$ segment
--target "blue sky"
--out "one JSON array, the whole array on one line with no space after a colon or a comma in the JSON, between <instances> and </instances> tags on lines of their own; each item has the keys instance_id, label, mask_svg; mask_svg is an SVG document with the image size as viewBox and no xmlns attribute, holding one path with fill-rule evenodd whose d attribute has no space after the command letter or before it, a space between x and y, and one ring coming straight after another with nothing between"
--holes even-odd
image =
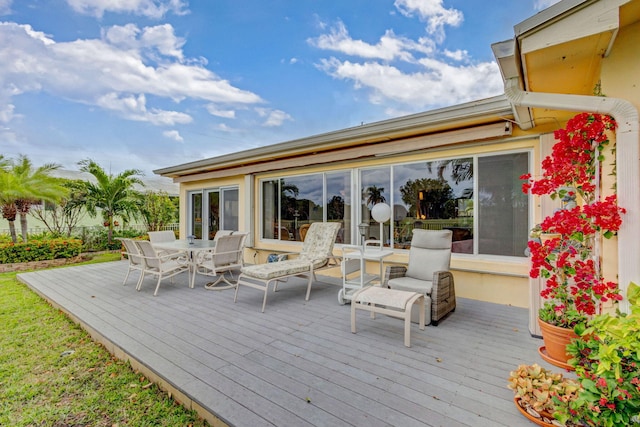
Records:
<instances>
[{"instance_id":1,"label":"blue sky","mask_svg":"<svg viewBox=\"0 0 640 427\"><path fill-rule=\"evenodd\" d=\"M76 171L78 161L90 157L115 174L129 168L141 169L146 176L153 176L152 170L266 145L503 94L502 81L490 47L492 43L513 38L513 26L558 1L550 0L323 0L0 0L0 153L9 158L24 153L38 166L51 161Z\"/></svg>"}]
</instances>

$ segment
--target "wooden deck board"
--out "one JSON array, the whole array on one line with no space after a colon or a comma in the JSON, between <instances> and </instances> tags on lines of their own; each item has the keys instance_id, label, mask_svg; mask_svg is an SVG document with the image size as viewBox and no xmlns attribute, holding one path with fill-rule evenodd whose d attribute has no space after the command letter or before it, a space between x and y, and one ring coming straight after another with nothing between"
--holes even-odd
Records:
<instances>
[{"instance_id":1,"label":"wooden deck board","mask_svg":"<svg viewBox=\"0 0 640 427\"><path fill-rule=\"evenodd\" d=\"M304 281L293 279L279 285L278 293L269 292L265 314L260 312L263 293L246 287L240 289L237 303L233 303L234 290L206 291L202 285L211 279L197 275L195 289L189 289L187 274L162 282L158 297L153 297L155 279L145 279L141 292L134 291L138 273L133 272L123 287L127 264L123 261L18 274L18 278L90 331L113 352L147 369L152 377L187 406L201 410L206 418L240 426L280 425L285 426L531 426L514 407L511 391L506 388L508 373L522 363L537 363L548 367L536 353L541 342L528 334L526 310L458 298L458 309L436 327L429 326L422 332L413 324L410 349L403 346L403 324L401 320L380 315L371 320L367 313L358 313L358 334L350 333L350 305L340 306L337 301L338 286L335 279L318 276L322 283L314 283L309 301L303 301L306 290Z\"/></svg>"}]
</instances>

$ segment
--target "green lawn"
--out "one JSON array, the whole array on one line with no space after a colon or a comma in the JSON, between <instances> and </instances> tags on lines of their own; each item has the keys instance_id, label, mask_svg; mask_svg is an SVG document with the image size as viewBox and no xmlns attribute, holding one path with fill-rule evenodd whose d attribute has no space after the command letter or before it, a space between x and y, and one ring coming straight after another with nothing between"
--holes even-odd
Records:
<instances>
[{"instance_id":1,"label":"green lawn","mask_svg":"<svg viewBox=\"0 0 640 427\"><path fill-rule=\"evenodd\" d=\"M204 426L208 424L175 402L142 375L132 370L129 364L113 358L102 346L92 341L88 334L22 284L15 279L16 273L0 273L0 426L105 426L110 427L133 426ZM120 257L116 254L96 258L93 262L111 261Z\"/></svg>"}]
</instances>

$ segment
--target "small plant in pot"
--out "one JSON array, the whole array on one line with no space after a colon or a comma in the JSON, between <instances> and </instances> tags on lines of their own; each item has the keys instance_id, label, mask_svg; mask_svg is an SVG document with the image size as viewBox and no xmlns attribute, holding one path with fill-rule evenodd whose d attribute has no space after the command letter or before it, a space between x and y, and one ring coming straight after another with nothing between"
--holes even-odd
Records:
<instances>
[{"instance_id":1,"label":"small plant in pot","mask_svg":"<svg viewBox=\"0 0 640 427\"><path fill-rule=\"evenodd\" d=\"M566 422L581 422L586 426L610 427L625 426L640 426L640 287L631 282L627 294L631 307L631 312L627 314L603 314L596 316L588 322L586 330L582 333L583 339L575 341L566 347L572 358L568 361L574 367L581 387L576 398L564 406L558 406L557 416L559 420Z\"/></svg>"},{"instance_id":2,"label":"small plant in pot","mask_svg":"<svg viewBox=\"0 0 640 427\"><path fill-rule=\"evenodd\" d=\"M565 128L555 132L556 143L550 156L546 157L542 163L543 176L535 180L528 174L521 177L527 181L523 184L523 192L541 196L547 195L554 199L569 200L564 209L559 209L541 223L536 233L554 235L549 240L534 239L527 242L531 257L530 278L542 278L544 286L540 294L545 301L539 313L539 319L546 350L550 359L545 360L566 368L567 356L565 350L568 339L559 336L565 333L559 329L571 330L577 325L584 324L593 316L601 312L603 302L620 300L617 283L606 279L602 273L598 248L603 238L611 238L619 230L625 210L617 205L616 194L603 196L598 185L602 172L605 149L609 142L608 133L617 126L611 117L599 114L581 113L569 120ZM557 348L547 341L546 332L558 337Z\"/></svg>"},{"instance_id":3,"label":"small plant in pot","mask_svg":"<svg viewBox=\"0 0 640 427\"><path fill-rule=\"evenodd\" d=\"M537 424L543 426L577 426L582 424L575 424L568 420L563 423L555 418L555 414L559 405L567 405L576 398L580 385L576 380L564 377L562 373L555 373L536 364L531 365L520 365L517 370L510 372L508 387L514 391L514 400L523 415Z\"/></svg>"}]
</instances>

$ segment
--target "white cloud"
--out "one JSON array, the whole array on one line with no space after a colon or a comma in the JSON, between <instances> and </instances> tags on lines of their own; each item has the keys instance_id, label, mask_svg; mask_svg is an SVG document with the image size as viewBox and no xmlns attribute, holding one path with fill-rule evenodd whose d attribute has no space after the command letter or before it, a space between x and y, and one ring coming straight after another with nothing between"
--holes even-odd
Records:
<instances>
[{"instance_id":1,"label":"white cloud","mask_svg":"<svg viewBox=\"0 0 640 427\"><path fill-rule=\"evenodd\" d=\"M219 109L216 105L212 104L210 104L206 106L207 111L212 115L219 117L233 119L236 117L235 112L235 110L227 110Z\"/></svg>"},{"instance_id":2,"label":"white cloud","mask_svg":"<svg viewBox=\"0 0 640 427\"><path fill-rule=\"evenodd\" d=\"M461 61L470 60L469 53L465 50L461 50L451 51L444 49L443 53L446 57L452 59L456 61Z\"/></svg>"},{"instance_id":3,"label":"white cloud","mask_svg":"<svg viewBox=\"0 0 640 427\"><path fill-rule=\"evenodd\" d=\"M534 9L539 11L540 10L545 9L559 2L561 0L534 0Z\"/></svg>"},{"instance_id":4,"label":"white cloud","mask_svg":"<svg viewBox=\"0 0 640 427\"><path fill-rule=\"evenodd\" d=\"M3 15L7 15L11 13L11 10L12 0L0 0L0 16Z\"/></svg>"},{"instance_id":5,"label":"white cloud","mask_svg":"<svg viewBox=\"0 0 640 427\"><path fill-rule=\"evenodd\" d=\"M67 0L67 2L72 9L79 13L90 15L101 18L105 12L122 13L127 13L144 16L156 19L162 18L166 13L171 12L177 15L183 15L187 13L187 2L182 0Z\"/></svg>"},{"instance_id":6,"label":"white cloud","mask_svg":"<svg viewBox=\"0 0 640 427\"><path fill-rule=\"evenodd\" d=\"M428 40L422 39L424 43L416 42L406 38L396 36L392 30L387 30L377 44L373 45L360 40L355 40L350 37L346 28L343 22L338 21L328 34L324 34L316 38L307 39L310 44L320 49L340 52L348 55L366 58L378 59L390 61L396 59L410 61L414 58L410 51L415 51L423 53L430 53L434 47L429 45Z\"/></svg>"},{"instance_id":7,"label":"white cloud","mask_svg":"<svg viewBox=\"0 0 640 427\"><path fill-rule=\"evenodd\" d=\"M422 66L422 70L414 73L405 73L396 67L373 62L357 63L332 58L322 61L321 66L323 70L336 78L352 80L356 88L370 88L370 101L375 104L382 104L386 99L420 108L432 106L444 106L483 98L501 93L503 89L502 81L496 64L492 62L473 65L455 67L433 59L423 59L419 61Z\"/></svg>"},{"instance_id":8,"label":"white cloud","mask_svg":"<svg viewBox=\"0 0 640 427\"><path fill-rule=\"evenodd\" d=\"M0 54L0 94L7 98L7 105L12 97L26 92L43 91L66 99L115 111L130 120L146 121L160 125L171 125L175 123L186 123L192 119L189 115L176 111L167 111L147 105L147 96L154 99L163 98L179 102L184 99L199 100L225 105L249 105L262 103L262 99L252 92L239 89L201 65L203 61L185 59L181 48L185 41L176 37L172 27L168 24L140 29L134 25L112 27L105 30L102 39L82 39L59 43L28 25L5 22L0 24L0 40L4 41Z\"/></svg>"},{"instance_id":9,"label":"white cloud","mask_svg":"<svg viewBox=\"0 0 640 427\"><path fill-rule=\"evenodd\" d=\"M444 29L445 25L456 27L460 25L463 21L463 14L459 10L453 9L447 9L443 7L443 0L396 0L394 5L404 16L411 17L416 13L419 19L427 22L426 31L430 34L436 37L439 42L444 38Z\"/></svg>"},{"instance_id":10,"label":"white cloud","mask_svg":"<svg viewBox=\"0 0 640 427\"><path fill-rule=\"evenodd\" d=\"M110 93L102 96L97 100L96 105L108 110L120 113L120 115L130 120L142 121L146 121L156 125L165 125L170 126L179 123L183 124L192 122L191 116L180 112L172 111L165 111L158 109L147 110L146 103L146 98L143 94L136 96L120 96L115 93Z\"/></svg>"},{"instance_id":11,"label":"white cloud","mask_svg":"<svg viewBox=\"0 0 640 427\"><path fill-rule=\"evenodd\" d=\"M102 38L112 46L126 50L138 50L143 51L151 57L155 59L164 56L176 58L182 61L183 57L182 47L186 41L175 36L173 27L169 24L147 27L141 30L135 24L128 24L124 26L114 26L102 31Z\"/></svg>"},{"instance_id":12,"label":"white cloud","mask_svg":"<svg viewBox=\"0 0 640 427\"><path fill-rule=\"evenodd\" d=\"M447 106L497 95L503 92L503 84L496 62L477 62L464 50L439 49L440 43L444 41L446 28L460 26L463 21L463 14L458 10L444 8L442 0L395 0L395 8L406 18L416 17L427 24L424 35L415 39L397 36L392 29L387 29L378 42L373 44L353 39L341 21L316 38L307 41L317 48L335 52L335 56L321 59L317 67L334 78L352 82L355 89L365 91L371 104L384 105L388 114L395 114L399 111L415 111L421 109Z\"/></svg>"},{"instance_id":13,"label":"white cloud","mask_svg":"<svg viewBox=\"0 0 640 427\"><path fill-rule=\"evenodd\" d=\"M163 134L166 138L172 139L178 142L184 142L184 140L177 130L170 130L168 131L164 131Z\"/></svg>"},{"instance_id":14,"label":"white cloud","mask_svg":"<svg viewBox=\"0 0 640 427\"><path fill-rule=\"evenodd\" d=\"M233 132L237 132L237 129L231 127L223 123L221 123L216 126L216 129L225 132L229 132L229 133Z\"/></svg>"},{"instance_id":15,"label":"white cloud","mask_svg":"<svg viewBox=\"0 0 640 427\"><path fill-rule=\"evenodd\" d=\"M261 117L266 117L266 120L262 124L262 126L269 127L277 127L282 125L285 120L293 120L291 116L285 112L280 110L273 110L265 108L256 108L256 110Z\"/></svg>"},{"instance_id":16,"label":"white cloud","mask_svg":"<svg viewBox=\"0 0 640 427\"><path fill-rule=\"evenodd\" d=\"M15 106L12 104L4 104L4 105L0 103L0 123L7 123L11 121L14 117L14 112Z\"/></svg>"}]
</instances>

